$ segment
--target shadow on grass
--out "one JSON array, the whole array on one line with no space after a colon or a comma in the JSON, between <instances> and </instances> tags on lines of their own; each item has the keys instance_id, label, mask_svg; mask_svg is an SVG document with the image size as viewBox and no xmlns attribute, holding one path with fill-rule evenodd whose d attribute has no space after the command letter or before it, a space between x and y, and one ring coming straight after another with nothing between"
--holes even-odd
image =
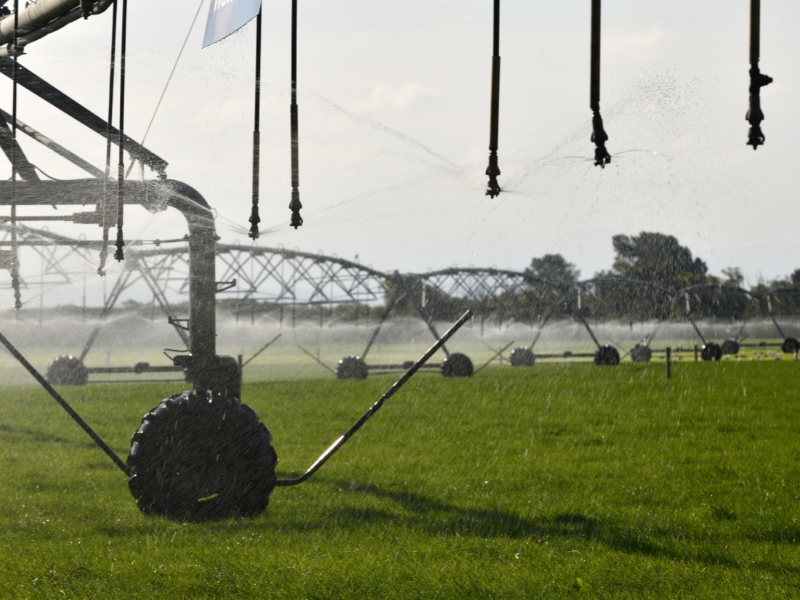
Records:
<instances>
[{"instance_id":1,"label":"shadow on grass","mask_svg":"<svg viewBox=\"0 0 800 600\"><path fill-rule=\"evenodd\" d=\"M405 490L388 490L372 484L354 484L348 480L335 480L318 477L314 482L330 489L330 495L343 492L391 501L395 506L355 506L342 502L306 508L302 517L278 519L269 510L257 519L234 519L189 525L215 535L237 535L243 531L266 530L272 535L310 533L329 530L358 532L375 528L405 529L434 537L449 536L471 536L477 538L507 538L527 542L542 543L559 539L601 545L616 552L668 560L737 569L743 567L737 561L717 551L721 542L701 535L693 536L685 531L646 531L637 527L637 523L624 523L594 518L578 512L564 512L527 518L511 511L494 508L466 507ZM160 518L148 518L120 523L98 525L98 531L109 538L173 533L179 524ZM764 532L756 541L767 543L794 543L796 530L790 529ZM759 564L759 568L775 572L800 574L800 569L786 564Z\"/></svg>"},{"instance_id":2,"label":"shadow on grass","mask_svg":"<svg viewBox=\"0 0 800 600\"><path fill-rule=\"evenodd\" d=\"M26 437L36 442L74 445L84 447L96 447L93 441L79 441L69 440L56 435L42 433L35 431L17 428L4 424L0 424L0 433L6 433L21 437Z\"/></svg>"},{"instance_id":3,"label":"shadow on grass","mask_svg":"<svg viewBox=\"0 0 800 600\"><path fill-rule=\"evenodd\" d=\"M748 539L754 542L764 542L772 544L797 544L800 539L800 528L793 526L781 527L783 528L762 530L748 536Z\"/></svg>"},{"instance_id":4,"label":"shadow on grass","mask_svg":"<svg viewBox=\"0 0 800 600\"><path fill-rule=\"evenodd\" d=\"M544 541L555 538L581 540L602 544L615 551L667 559L738 568L737 562L708 548L705 542L698 540L695 548L666 533L656 537L633 527L600 520L577 513L564 512L551 516L527 518L513 512L490 508L464 507L428 497L414 492L385 490L371 484L353 484L348 481L326 480L320 477L316 482L355 493L393 501L401 510L346 507L337 507L315 518L300 522L278 524L271 523L277 530L289 528L300 531L307 531L334 526L338 529L357 530L382 524L398 526L435 536L468 535L480 538L507 537L512 539Z\"/></svg>"}]
</instances>

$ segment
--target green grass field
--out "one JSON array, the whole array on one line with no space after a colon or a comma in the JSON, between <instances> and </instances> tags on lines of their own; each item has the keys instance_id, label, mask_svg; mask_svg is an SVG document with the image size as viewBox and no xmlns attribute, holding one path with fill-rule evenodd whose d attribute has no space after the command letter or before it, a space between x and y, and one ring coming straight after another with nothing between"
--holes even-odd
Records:
<instances>
[{"instance_id":1,"label":"green grass field","mask_svg":"<svg viewBox=\"0 0 800 600\"><path fill-rule=\"evenodd\" d=\"M538 365L530 370L491 366L470 380L446 380L433 373L415 376L308 484L274 491L267 511L258 519L186 525L139 515L122 474L42 390L32 387L5 387L0 405L0 486L5 504L0 512L0 596L7 598L439 598L800 598L800 443L796 361L678 363L667 381L663 363L600 368L589 364ZM389 375L358 382L339 382L321 372L319 379L246 384L243 395L273 432L281 477L301 472L394 381ZM144 413L184 384L62 388L65 397L123 457Z\"/></svg>"}]
</instances>

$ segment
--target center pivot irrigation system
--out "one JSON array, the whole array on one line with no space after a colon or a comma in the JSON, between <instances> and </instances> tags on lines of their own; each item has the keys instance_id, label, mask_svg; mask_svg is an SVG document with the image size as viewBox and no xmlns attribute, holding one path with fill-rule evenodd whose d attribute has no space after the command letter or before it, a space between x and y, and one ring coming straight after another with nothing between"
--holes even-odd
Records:
<instances>
[{"instance_id":1,"label":"center pivot irrigation system","mask_svg":"<svg viewBox=\"0 0 800 600\"><path fill-rule=\"evenodd\" d=\"M216 352L217 239L211 207L193 187L167 178L167 162L125 134L125 92L128 0L33 0L20 7L20 0L13 0L13 13L8 8L9 0L0 0L0 73L12 79L12 112L0 112L0 146L12 165L11 181L0 181L0 204L9 206L10 249L0 256L0 263L8 263L16 309L22 308L18 246L22 220L56 220L102 227L102 240L85 245L100 248L98 274L104 275L111 227L116 227L115 260L125 260L124 206L136 204L154 212L170 208L180 211L188 221L189 311L187 326L176 326L188 348L172 358L173 368L182 370L193 389L165 400L147 414L133 437L127 463L122 460L0 332L0 341L129 478L129 487L142 512L182 520L200 520L261 514L274 487L297 485L309 479L441 347L448 357L440 367L444 375L467 376L474 372L472 362L464 354L450 353L444 345L472 314L467 310L445 334L439 337L432 318L400 277L395 302L409 296L437 340L418 361L399 365L407 370L388 391L299 478L278 480L275 471L277 460L270 433L251 409L241 402L241 368L235 359ZM101 15L112 8L108 117L101 118L19 63L28 45L76 21ZM98 169L19 121L17 114L17 92L19 85L106 139L106 169ZM259 238L261 0L211 0L204 46L216 42L255 18L257 27L253 153L253 184L250 237ZM19 129L92 175L90 180L42 181L16 140ZM495 198L501 191L499 182L500 0L494 0L488 195ZM595 164L602 167L610 161L600 109L600 0L592 0L591 97ZM752 0L751 23L749 143L754 149L764 143L759 89L773 80L759 72L760 1ZM292 0L291 97L290 113L292 170L291 225L296 228L304 223L300 214L297 85L297 0ZM621 355L611 345L601 345L589 324L581 299L586 283L579 287L574 318L583 324L598 348L593 357L597 364L618 364ZM361 356L342 359L337 375L348 378L367 376L365 357L391 310L391 303ZM95 209L55 218L17 215L19 206L88 206ZM156 179L137 182L126 180L125 151L130 160L154 171ZM512 366L533 365L537 336L529 347L516 348L511 355ZM632 357L649 357L649 337L630 352ZM115 77L119 75L118 128L113 127ZM118 147L117 178L111 179L112 144ZM50 239L48 245L74 245L74 241ZM72 366L63 361L60 366L69 371ZM511 343L494 355L501 356Z\"/></svg>"},{"instance_id":2,"label":"center pivot irrigation system","mask_svg":"<svg viewBox=\"0 0 800 600\"><path fill-rule=\"evenodd\" d=\"M174 208L182 212L188 223L189 277L189 317L186 329L188 352L173 357L174 366L183 369L193 389L165 400L144 417L141 427L134 433L127 463L122 460L1 333L0 341L129 478L129 488L142 512L180 520L200 520L258 515L265 509L274 487L298 485L310 477L471 317L467 311L350 429L337 439L302 476L279 480L275 474L277 458L270 433L251 409L241 402L241 372L234 358L216 354L216 293L215 266L217 238L211 208L197 191L183 183L166 179L167 162L123 134L123 101L118 130L56 88L18 64L17 59L25 45L77 19L101 13L116 2L79 0L41 0L21 11L16 0L14 14L0 21L0 37L11 28L11 44L0 51L0 71L13 80L14 99L9 136L0 136L13 170L11 181L0 181L0 203L11 207L10 231L12 284L19 308L19 273L17 259L17 206L95 206L94 211L73 213L69 220L75 223L103 225L104 239L99 245L104 252L108 229L114 224L118 226L117 260L123 260L122 219L124 204L137 204L153 211ZM108 197L109 172L92 172L93 179L62 181L41 181L17 143L16 91L18 83L90 129L106 137L108 148L115 141L121 150L116 196ZM137 182L125 181L122 151L157 172L158 180ZM122 0L121 83L124 91L125 30L127 1ZM53 142L49 147L69 159Z\"/></svg>"},{"instance_id":3,"label":"center pivot irrigation system","mask_svg":"<svg viewBox=\"0 0 800 600\"><path fill-rule=\"evenodd\" d=\"M158 211L166 206L179 210L186 218L189 230L189 315L187 331L188 353L173 357L174 365L184 371L194 390L167 399L144 417L142 425L133 436L127 463L122 461L114 452L69 405L43 376L27 361L4 335L0 334L0 341L129 478L129 487L143 513L183 520L200 520L239 516L256 516L264 510L274 487L296 485L307 480L470 318L467 311L351 428L335 441L303 475L295 479L278 480L275 474L277 460L270 433L250 408L241 403L241 372L235 359L216 354L215 297L218 288L215 279L215 254L216 236L212 212L202 196L186 184L166 179L162 181L125 182L125 202ZM24 180L16 184L16 201L19 206L100 204L104 187L102 179L69 181ZM12 182L0 182L0 204L10 204ZM82 219L92 220L84 213L75 213Z\"/></svg>"}]
</instances>

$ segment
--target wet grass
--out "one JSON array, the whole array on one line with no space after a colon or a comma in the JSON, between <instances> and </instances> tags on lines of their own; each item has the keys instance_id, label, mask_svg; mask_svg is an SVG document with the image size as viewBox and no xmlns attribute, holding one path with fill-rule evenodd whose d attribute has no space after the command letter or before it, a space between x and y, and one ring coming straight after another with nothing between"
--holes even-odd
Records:
<instances>
[{"instance_id":1,"label":"wet grass","mask_svg":"<svg viewBox=\"0 0 800 600\"><path fill-rule=\"evenodd\" d=\"M0 406L0 481L4 502L0 515L0 596L12 598L209 598L213 597L338 598L560 598L573 596L627 598L795 598L800 596L800 497L798 362L741 362L675 364L673 379L664 378L664 365L540 365L528 370L492 366L470 380L446 380L430 373L417 376L309 482L299 487L276 489L266 512L259 519L188 525L143 517L137 512L121 473L40 389L5 388ZM244 396L274 433L281 477L302 471L392 383L392 377L375 377L359 383L326 379L246 385ZM68 400L123 455L143 413L182 384L64 388Z\"/></svg>"}]
</instances>

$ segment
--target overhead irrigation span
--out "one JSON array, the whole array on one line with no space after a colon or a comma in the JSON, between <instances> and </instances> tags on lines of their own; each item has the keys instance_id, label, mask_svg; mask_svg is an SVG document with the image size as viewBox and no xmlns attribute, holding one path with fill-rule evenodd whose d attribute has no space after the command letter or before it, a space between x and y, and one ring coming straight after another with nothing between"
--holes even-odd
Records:
<instances>
[{"instance_id":1,"label":"overhead irrigation span","mask_svg":"<svg viewBox=\"0 0 800 600\"><path fill-rule=\"evenodd\" d=\"M375 307L386 305L393 296L400 305L431 310L434 319L439 311L451 312L469 308L476 314L529 322L578 313L601 319L629 320L638 314L654 320L685 319L688 314L706 315L727 313L770 315L774 302L776 312L784 312L800 289L792 288L747 290L727 283L701 283L678 289L667 288L650 282L613 277L592 279L566 284L547 280L525 272L492 268L450 268L419 273L384 271L336 256L249 244L215 244L217 300L237 300L277 307L356 304ZM144 240L131 244L121 271L114 279L102 309L109 312L123 297L153 300L169 317L178 318L175 306L185 304L189 295L190 253L184 238L169 240ZM98 242L72 238L30 226L17 225L17 244L20 254L21 284L29 298L60 297L61 287L80 285L97 261ZM10 225L0 220L0 269L9 270ZM1 289L10 289L9 278L0 279Z\"/></svg>"}]
</instances>

